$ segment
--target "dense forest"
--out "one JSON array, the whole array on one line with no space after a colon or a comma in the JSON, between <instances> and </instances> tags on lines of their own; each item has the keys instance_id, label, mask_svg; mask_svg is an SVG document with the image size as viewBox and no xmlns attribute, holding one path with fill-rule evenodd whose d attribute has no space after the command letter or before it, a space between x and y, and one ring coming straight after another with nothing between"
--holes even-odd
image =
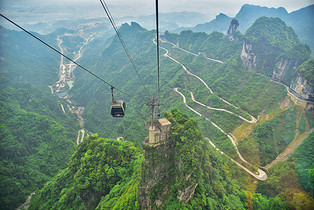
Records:
<instances>
[{"instance_id":1,"label":"dense forest","mask_svg":"<svg viewBox=\"0 0 314 210\"><path fill-rule=\"evenodd\" d=\"M72 156L67 168L61 172L50 181L46 183L45 187L33 196L30 209L66 209L70 208L77 209L113 208L122 209L129 208L137 206L137 192L139 184L139 175L142 161L140 149L135 147L131 142L120 142L116 140L104 139L96 134L87 138L79 146L77 150Z\"/></svg>"},{"instance_id":2,"label":"dense forest","mask_svg":"<svg viewBox=\"0 0 314 210\"><path fill-rule=\"evenodd\" d=\"M261 17L243 34L236 32L237 39L231 41L227 36L219 32L209 34L186 31L176 34L167 31L161 36L160 63L160 90L161 105L156 112L171 122L171 137L166 146L170 148L165 155L154 152L154 147L141 145L148 132L144 127L151 110L145 105L149 96L157 94L157 80L155 32L147 30L135 22L122 24L119 30L139 72L135 72L123 49L117 35L106 40L98 34L85 46L80 63L102 78L119 88L123 92L115 91L115 98L124 100L127 105L125 117L117 119L110 116L111 96L110 88L80 69L76 69L72 88L67 88L71 101L53 95L48 87L57 81L60 58L22 33L1 28L1 55L0 113L1 147L1 209L15 209L34 191L29 209L141 209L141 174L150 169L143 164L145 160L142 154L144 150L150 151L157 164L169 164L169 171L152 189L147 197L152 208L173 209L295 209L310 209L313 204L313 136L312 131L314 126L313 111L293 102L288 95L288 90L281 82L287 85L301 73L311 84L313 79L313 61L309 47L299 41L297 34L280 19ZM65 53L70 56L79 50L81 45L86 39L77 35L82 32L63 28L45 36L36 34L57 48L57 37L72 34L63 38ZM241 57L246 42L251 44L256 58L256 68L248 69ZM269 178L265 181L258 181L229 159L235 160L256 173L258 168L264 168ZM275 159L297 140L301 145L288 154L284 162L272 163ZM81 126L77 123L78 117L69 111L70 106L84 107ZM78 129L86 129L90 135L76 147L75 141ZM288 64L282 79L272 77L280 68L278 63L286 60ZM183 200L185 189L195 189L189 199ZM181 96L172 89L178 89L186 99L187 105L183 103ZM209 138L224 154L218 151L208 142ZM243 161L239 156L237 149L247 161ZM117 137L122 137L123 141L116 141ZM230 136L237 141L232 143Z\"/></svg>"},{"instance_id":3,"label":"dense forest","mask_svg":"<svg viewBox=\"0 0 314 210\"><path fill-rule=\"evenodd\" d=\"M24 202L30 194L41 187L61 170L65 168L69 159L76 148L74 142L78 126L75 118L71 115L66 115L62 112L59 102L60 99L56 96L51 96L48 86L54 82L57 62L57 56L44 46L24 33L12 31L2 28L0 28L1 46L0 57L2 58L0 63L1 73L0 96L1 100L0 105L0 130L1 136L0 147L1 153L0 157L1 165L1 192L0 201L1 209L14 209ZM41 36L36 34L47 41L52 41L54 36Z\"/></svg>"},{"instance_id":4,"label":"dense forest","mask_svg":"<svg viewBox=\"0 0 314 210\"><path fill-rule=\"evenodd\" d=\"M255 23L246 31L245 36L245 42L253 45L253 49L256 55L257 55L256 68L257 71L269 77L273 76L276 71L275 66L280 69L280 64L277 62L281 62L287 60L291 63L288 65L295 65L294 67L299 65L306 61L310 58L311 51L308 45L306 45L300 42L297 35L293 29L285 24L281 19L277 18L269 18L263 17L258 19L257 19ZM288 85L295 76L295 72L290 67L290 72L288 68L281 79L277 79Z\"/></svg>"},{"instance_id":5,"label":"dense forest","mask_svg":"<svg viewBox=\"0 0 314 210\"><path fill-rule=\"evenodd\" d=\"M182 160L182 165L171 170L169 179L165 180L154 187L150 195L151 199L163 199L163 204L159 208L170 208L179 209L183 208L192 209L198 208L217 209L229 208L234 209L245 209L252 205L258 207L287 209L288 205L279 198L270 199L259 194L254 195L252 204L247 204L248 192L241 190L237 182L234 178L238 173L239 168L230 165L229 161L213 149L205 139L196 121L176 109L165 114L172 123L172 136L170 141L175 147L168 153L173 152L174 163ZM100 138L97 134L87 138L78 148L69 163L69 167L60 173L32 198L30 209L37 209L58 208L65 209L69 208L82 209L88 208L103 209L109 208L114 209L139 209L138 201L139 175L143 158L139 149L129 142L122 142ZM198 183L194 197L189 203L179 202L177 198L179 190L192 183ZM163 198L161 194L165 186L169 186L169 194ZM188 182L185 181L185 175L193 173Z\"/></svg>"},{"instance_id":6,"label":"dense forest","mask_svg":"<svg viewBox=\"0 0 314 210\"><path fill-rule=\"evenodd\" d=\"M39 106L43 113L46 109L53 113L53 107L48 106L40 102L36 96L29 94L26 89L15 89L11 88L1 92L0 96L1 100L0 106L1 108L0 114L1 152L0 156L1 160L1 209L11 209L15 207L17 203L21 203L25 201L26 197L35 190L40 188L62 169L67 166L66 162L74 151L76 147L74 143L75 134L72 130L57 122L52 117L35 112L36 110L29 107L35 108ZM23 104L23 98L30 102ZM22 107L29 103L28 107Z\"/></svg>"},{"instance_id":7,"label":"dense forest","mask_svg":"<svg viewBox=\"0 0 314 210\"><path fill-rule=\"evenodd\" d=\"M314 84L314 58L312 58L302 64L298 67L297 72L303 75L304 75L304 77L310 82L308 83Z\"/></svg>"}]
</instances>

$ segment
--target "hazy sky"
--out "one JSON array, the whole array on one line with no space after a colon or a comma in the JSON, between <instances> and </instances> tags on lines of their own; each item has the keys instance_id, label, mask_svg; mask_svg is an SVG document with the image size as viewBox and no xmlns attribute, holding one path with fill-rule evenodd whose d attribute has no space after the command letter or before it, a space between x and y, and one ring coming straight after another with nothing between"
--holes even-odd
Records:
<instances>
[{"instance_id":1,"label":"hazy sky","mask_svg":"<svg viewBox=\"0 0 314 210\"><path fill-rule=\"evenodd\" d=\"M206 14L208 13L213 14L211 13L217 14L221 12L228 14L236 14L239 10L243 4L252 4L261 6L274 7L284 7L290 12L312 4L314 4L314 0L159 0L160 12L188 11L198 12ZM122 6L133 8L140 12L150 14L154 12L154 0L105 0L109 5ZM91 0L78 0L84 2Z\"/></svg>"},{"instance_id":2,"label":"hazy sky","mask_svg":"<svg viewBox=\"0 0 314 210\"><path fill-rule=\"evenodd\" d=\"M235 15L239 10L243 4L250 4L271 7L285 7L290 12L312 4L314 4L314 0L159 0L159 8L160 12L166 12L189 11L212 15L216 15L221 12L230 15ZM152 14L154 13L154 9L155 0L106 0L107 3L114 16L127 16L131 15L134 16ZM73 7L80 6L84 4L87 4L101 10L99 0L54 0L50 1L44 0L0 0L0 6L2 11L6 9L6 7L10 6L12 10L12 5L27 5L29 6L34 5L39 6L48 5L54 6L67 5L67 7Z\"/></svg>"}]
</instances>

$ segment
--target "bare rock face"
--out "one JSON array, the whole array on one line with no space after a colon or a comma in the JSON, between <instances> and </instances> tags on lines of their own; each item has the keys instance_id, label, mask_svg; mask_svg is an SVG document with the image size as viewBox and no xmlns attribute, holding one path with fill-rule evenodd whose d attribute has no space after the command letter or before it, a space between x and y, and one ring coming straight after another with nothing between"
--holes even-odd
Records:
<instances>
[{"instance_id":1,"label":"bare rock face","mask_svg":"<svg viewBox=\"0 0 314 210\"><path fill-rule=\"evenodd\" d=\"M193 197L195 190L198 185L198 183L193 183L193 184L187 187L182 191L179 190L177 198L179 200L182 202L188 203Z\"/></svg>"},{"instance_id":2,"label":"bare rock face","mask_svg":"<svg viewBox=\"0 0 314 210\"><path fill-rule=\"evenodd\" d=\"M241 59L243 63L246 68L246 69L251 70L256 68L257 64L256 59L256 55L253 50L252 48L252 44L250 43L246 43L244 42L243 44L243 48L241 54Z\"/></svg>"},{"instance_id":3,"label":"bare rock face","mask_svg":"<svg viewBox=\"0 0 314 210\"><path fill-rule=\"evenodd\" d=\"M235 19L234 18L231 22L231 23L227 32L227 38L231 41L237 40L236 35L235 37L236 33L237 31L238 33L239 25L239 24L237 20Z\"/></svg>"},{"instance_id":4,"label":"bare rock face","mask_svg":"<svg viewBox=\"0 0 314 210\"><path fill-rule=\"evenodd\" d=\"M183 163L181 159L176 159L176 146L175 141L168 139L157 144L147 144L143 143L143 155L144 159L142 165L141 177L139 191L138 202L141 209L148 209L163 208L163 204L169 197L169 191L172 186L178 183L181 183L176 190L177 194L177 199L182 202L188 203L193 197L198 184L196 180L192 180L193 174L196 172L193 170L187 173L181 168Z\"/></svg>"},{"instance_id":5,"label":"bare rock face","mask_svg":"<svg viewBox=\"0 0 314 210\"><path fill-rule=\"evenodd\" d=\"M169 171L174 167L173 156L174 145L172 141L167 141L151 146L143 144L143 152L144 160L142 164L141 181L139 189L139 202L141 209L152 209L155 204L158 208L167 197L168 192L170 183L169 185L165 184L160 184L170 179L170 175ZM157 194L152 196L152 191L158 186L163 188Z\"/></svg>"},{"instance_id":6,"label":"bare rock face","mask_svg":"<svg viewBox=\"0 0 314 210\"><path fill-rule=\"evenodd\" d=\"M279 62L276 63L276 66L274 70L273 69L272 80L278 81L282 81L285 75L291 73L292 70L297 68L297 61L286 59L282 58Z\"/></svg>"},{"instance_id":7,"label":"bare rock face","mask_svg":"<svg viewBox=\"0 0 314 210\"><path fill-rule=\"evenodd\" d=\"M298 94L301 98L306 100L313 101L314 103L314 89L313 85L306 80L301 74L297 74L299 75L291 82L290 88Z\"/></svg>"}]
</instances>

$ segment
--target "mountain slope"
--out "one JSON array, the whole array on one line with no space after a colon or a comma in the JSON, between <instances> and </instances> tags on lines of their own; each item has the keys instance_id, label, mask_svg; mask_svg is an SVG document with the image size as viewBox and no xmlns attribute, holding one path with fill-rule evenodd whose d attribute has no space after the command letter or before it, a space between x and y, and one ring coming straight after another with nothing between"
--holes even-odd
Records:
<instances>
[{"instance_id":1,"label":"mountain slope","mask_svg":"<svg viewBox=\"0 0 314 210\"><path fill-rule=\"evenodd\" d=\"M241 55L242 60L247 69L255 69L265 75L271 77L276 81L280 81L288 85L290 85L291 80L295 77L295 73L293 69L296 68L305 61L310 58L310 54L311 52L308 46L300 42L297 35L292 28L287 26L283 21L278 18L273 18L261 17L255 21L255 23L249 28L245 34L246 39L243 45L243 49Z\"/></svg>"},{"instance_id":2,"label":"mountain slope","mask_svg":"<svg viewBox=\"0 0 314 210\"><path fill-rule=\"evenodd\" d=\"M232 18L222 13L221 13L215 17L215 19L207 23L201 24L199 24L192 28L193 31L198 32L203 32L210 33L214 31L221 32L226 32L227 28L229 25Z\"/></svg>"},{"instance_id":3,"label":"mountain slope","mask_svg":"<svg viewBox=\"0 0 314 210\"><path fill-rule=\"evenodd\" d=\"M141 203L137 204L137 199L142 200L146 198L138 195L139 180L139 175L142 159L139 149L135 147L129 142L122 142L100 138L96 134L87 138L80 146L69 162L69 167L63 171L52 180L46 184L44 188L34 195L31 201L30 209L65 208L74 208L81 209L85 208L94 209L115 208L138 209ZM154 199L162 199L158 195L164 192L163 183L168 186L167 196L163 195L166 199L162 205L162 207L174 208L203 206L205 208L215 208L226 207L242 209L246 206L245 201L246 197L244 192L240 191L235 183L231 182L230 175L234 175L238 173L236 167L226 175L226 162L209 144L203 137L195 120L189 118L178 110L173 110L167 114L173 125L173 136L172 141L176 146L173 148L175 152L174 158L175 163L182 162L180 166L175 166L175 169L169 171L171 180L165 181L161 181L154 189L150 195ZM190 183L194 183L198 183L192 200L187 204L178 199L176 192ZM192 145L194 149L191 154L187 153ZM192 171L188 182L184 181ZM143 167L142 173L149 169ZM162 162L162 164L172 164L169 162ZM166 152L170 155L173 150ZM211 198L206 198L205 194Z\"/></svg>"},{"instance_id":4,"label":"mountain slope","mask_svg":"<svg viewBox=\"0 0 314 210\"><path fill-rule=\"evenodd\" d=\"M1 158L1 209L15 209L26 200L27 196L37 189L40 188L60 170L66 167L66 162L74 151L76 147L75 142L77 124L75 118L69 113L65 114L60 107L60 102L57 97L52 95L48 86L54 83L57 77L58 62L59 56L46 47L23 32L11 31L1 27L0 56L1 79L0 88L0 94L1 100L0 104L1 116L0 120L1 134L0 142ZM52 36L43 36L35 34L53 45L55 42Z\"/></svg>"},{"instance_id":5,"label":"mountain slope","mask_svg":"<svg viewBox=\"0 0 314 210\"><path fill-rule=\"evenodd\" d=\"M27 92L27 89L17 89L9 88L0 92L1 101L0 106L0 129L1 136L0 147L1 153L0 157L1 165L1 179L0 183L1 193L1 209L13 209L25 201L27 196L37 189L40 188L60 170L66 167L66 162L76 147L73 141L75 137L75 133L61 124L55 121L52 117L30 111L29 107L40 107L41 110L49 110L51 106L37 102L38 99L32 94L24 96ZM20 106L14 99L16 95L22 95L28 101L29 105L21 103ZM17 97L18 100L22 98Z\"/></svg>"},{"instance_id":6,"label":"mountain slope","mask_svg":"<svg viewBox=\"0 0 314 210\"><path fill-rule=\"evenodd\" d=\"M20 32L5 29L1 27L0 30L0 45L1 49L0 53L1 61L0 59L1 75L1 88L8 86L17 84L21 82L31 83L47 92L50 91L47 86L55 81L56 77L56 71L58 67L58 62L59 56L48 48L24 32L18 31ZM42 36L36 33L34 34L48 42L53 43L55 41L48 36Z\"/></svg>"},{"instance_id":7,"label":"mountain slope","mask_svg":"<svg viewBox=\"0 0 314 210\"><path fill-rule=\"evenodd\" d=\"M314 16L314 5L309 6L290 13L287 12L284 8L280 7L276 9L252 5L244 4L240 10L234 18L239 21L239 28L240 32L244 33L257 19L264 16L267 17L277 17L285 21L287 25L292 27L298 35L300 40L310 46L313 53L314 49L312 38L314 35L314 27L312 23ZM191 29L196 32L203 32L210 33L216 31L225 33L228 29L229 24L232 18L227 16L223 14L220 14L213 20L207 23L200 24Z\"/></svg>"},{"instance_id":8,"label":"mountain slope","mask_svg":"<svg viewBox=\"0 0 314 210\"><path fill-rule=\"evenodd\" d=\"M281 7L277 9L258 6L246 4L244 4L234 18L238 20L240 24L239 28L240 32L244 33L255 21L257 19L264 16L267 17L276 17L283 18L283 19L288 16L288 12L283 8ZM191 30L198 32L203 32L210 33L214 31L223 32L225 33L227 30L229 25L232 18L220 13L215 19L208 23L202 24L196 26Z\"/></svg>"},{"instance_id":9,"label":"mountain slope","mask_svg":"<svg viewBox=\"0 0 314 210\"><path fill-rule=\"evenodd\" d=\"M136 148L129 142L121 142L114 140L104 139L97 136L99 135L93 135L85 139L79 146L77 150L73 155L69 163L69 167L60 173L51 181L46 184L44 188L34 195L31 201L30 209L72 208L79 209L94 209L100 204L100 208L111 208L136 207L137 192L137 188L139 181L139 172L141 161L140 150Z\"/></svg>"}]
</instances>

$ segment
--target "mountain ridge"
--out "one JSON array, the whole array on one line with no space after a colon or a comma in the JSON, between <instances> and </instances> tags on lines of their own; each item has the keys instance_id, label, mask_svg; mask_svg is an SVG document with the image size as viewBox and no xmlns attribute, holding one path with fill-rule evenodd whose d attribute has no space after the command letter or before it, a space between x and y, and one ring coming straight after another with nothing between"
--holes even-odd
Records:
<instances>
[{"instance_id":1,"label":"mountain ridge","mask_svg":"<svg viewBox=\"0 0 314 210\"><path fill-rule=\"evenodd\" d=\"M273 208L277 205L283 208L299 205L298 195L293 190L291 194L277 190L272 190L272 181L276 181L277 188L286 189L278 180L283 178L275 173L285 174L286 167L295 172L294 164L289 160L271 169L271 179L264 185L265 191L256 188L256 183L247 174L239 172L236 166L220 160L224 158L202 139L202 132L207 136L227 155L237 159L237 154L228 136L234 129L246 124L232 112L248 117L250 115L260 119L250 135L239 142L246 157L257 165L273 160L283 147L290 143L296 131L302 133L307 132L313 123L306 110L294 105L287 95L285 87L266 78L255 71L245 69L240 57L245 35L238 34L240 42L232 41L222 33L216 32L209 34L186 31L179 34L164 33L161 53L168 52L161 57L161 80L162 114L173 107L178 107L188 114L183 114L177 110L172 110L170 115L175 115L173 134L176 139L177 156L174 161L185 168L183 175L177 170L177 180L189 180L188 184L180 183L167 189L167 184L162 182L147 195L154 202L148 202L150 206L178 207L237 208L264 207ZM83 142L72 159L71 172L67 169L54 178L33 200L34 208L42 205L42 208L60 207L95 208L114 208L117 197L120 205L115 208L139 207L137 190L139 185L139 170L141 161L139 144L147 132L143 125L146 118L139 115L149 113L149 109L144 107L145 89L152 92L157 88L153 80L156 70L155 60L156 50L154 42L155 31L149 31L134 23L123 25L121 33L144 81L145 87L141 85L128 60L117 37L104 41L103 39L91 40L80 62L107 80L111 82L131 95L127 96L120 93L115 93L116 97L127 102L127 115L119 120L111 118L109 111L111 100L110 89L101 85L84 72L78 70L71 92L73 96L73 104L86 106L86 111L83 116L86 120L85 125L95 133L100 131L102 136L136 141L134 152L124 152L125 148L133 148L132 143L102 139L95 135ZM286 54L298 44L293 33L291 37L282 36L283 40L279 39L275 37L265 37L265 46L275 52L272 60L286 56L296 60L300 58L291 54ZM193 103L191 97L187 97L187 102L210 120L205 120L187 108L180 97L173 90L177 86L186 97L193 91L196 97L200 102L216 109L211 110ZM205 153L210 153L218 164L206 164L199 166L199 157ZM254 36L254 31L262 34L255 25L248 40L254 44L264 37ZM306 194L297 185L297 173L291 173L295 189L302 191L301 198ZM161 200L157 197L168 190L170 197ZM25 97L25 104L32 103L33 98ZM295 49L298 55L302 55L302 47ZM204 81L202 83L190 74L196 75ZM50 198L49 189L53 189L55 193ZM272 196L269 200L265 195L270 191ZM281 32L289 27L277 27ZM219 112L218 109L232 110L227 112ZM229 104L223 102L221 98L227 98ZM281 44L291 41L291 46ZM104 161L109 161L108 167L104 166ZM280 66L284 66L285 61L275 60L281 62ZM208 121L220 126L220 130ZM117 156L110 152L111 145L114 152ZM252 52L257 52L252 44ZM19 77L15 75L13 78L18 81ZM264 152L269 155L263 159ZM206 83L212 90L205 88ZM198 157L195 163L192 157ZM59 114L63 114L59 106ZM131 170L126 171L124 165ZM278 23L273 17L272 22ZM34 68L35 72L42 69ZM263 195L255 194L262 191ZM88 171L93 171L90 177ZM193 116L194 120L186 116ZM124 159L131 157L131 161ZM58 115L57 120L62 121ZM270 68L274 68L275 62ZM305 177L311 176L305 173ZM246 155L250 152L255 154ZM58 102L54 102L57 107Z\"/></svg>"},{"instance_id":2,"label":"mountain ridge","mask_svg":"<svg viewBox=\"0 0 314 210\"><path fill-rule=\"evenodd\" d=\"M284 21L296 31L301 41L307 44L311 47L313 54L314 50L314 45L310 38L314 36L314 27L311 21L314 17L314 4L300 9L292 12L288 13L285 8L281 7L277 8L271 8L254 5L244 4L234 18L238 20L240 24L239 28L240 32L244 33L248 29L250 25L254 23L256 19L263 16L270 17L278 17ZM226 33L230 22L232 18L225 15L223 20L219 14L215 19L207 23L197 25L190 29L196 32L203 32L210 33L215 30L221 32ZM219 24L216 24L218 20Z\"/></svg>"}]
</instances>

